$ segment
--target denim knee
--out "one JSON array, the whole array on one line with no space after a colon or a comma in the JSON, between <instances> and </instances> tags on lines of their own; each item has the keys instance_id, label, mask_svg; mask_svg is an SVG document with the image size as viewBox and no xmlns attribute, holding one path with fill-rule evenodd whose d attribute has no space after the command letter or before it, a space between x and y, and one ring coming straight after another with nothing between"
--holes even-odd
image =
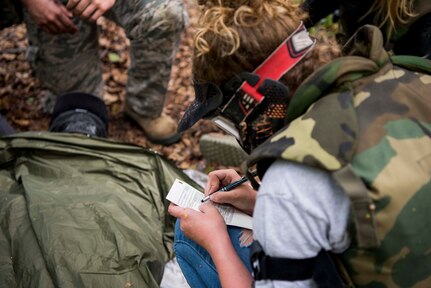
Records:
<instances>
[{"instance_id":1,"label":"denim knee","mask_svg":"<svg viewBox=\"0 0 431 288\"><path fill-rule=\"evenodd\" d=\"M175 232L174 249L178 263L189 285L194 288L209 287L219 288L221 286L217 271L209 253L195 242L186 237L180 228L180 220L177 220L175 228Z\"/></svg>"}]
</instances>

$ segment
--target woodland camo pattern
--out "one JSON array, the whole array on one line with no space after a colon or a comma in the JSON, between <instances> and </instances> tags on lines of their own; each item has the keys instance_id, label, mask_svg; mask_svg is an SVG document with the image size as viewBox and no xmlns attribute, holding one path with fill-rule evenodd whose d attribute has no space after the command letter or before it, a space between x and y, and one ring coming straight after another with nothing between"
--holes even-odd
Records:
<instances>
[{"instance_id":1,"label":"woodland camo pattern","mask_svg":"<svg viewBox=\"0 0 431 288\"><path fill-rule=\"evenodd\" d=\"M350 163L353 170L363 181L370 191L369 195L376 207L375 216L380 247L373 249L360 248L354 239L349 249L340 256L354 284L359 287L431 287L431 197L431 75L431 61L410 56L390 57L384 49L381 32L373 26L365 26L359 30L346 46L346 56L333 61L316 72L302 85L293 98L288 111L288 125L254 151L248 160L248 166L258 163L258 167L265 167L278 157L335 172ZM355 229L352 221L351 229Z\"/></svg>"}]
</instances>

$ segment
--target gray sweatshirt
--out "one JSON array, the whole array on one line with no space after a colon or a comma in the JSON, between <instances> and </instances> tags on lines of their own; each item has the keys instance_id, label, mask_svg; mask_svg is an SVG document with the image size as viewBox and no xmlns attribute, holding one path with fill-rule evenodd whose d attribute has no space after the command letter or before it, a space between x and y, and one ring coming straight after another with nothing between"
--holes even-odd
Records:
<instances>
[{"instance_id":1,"label":"gray sweatshirt","mask_svg":"<svg viewBox=\"0 0 431 288\"><path fill-rule=\"evenodd\" d=\"M278 160L268 169L262 181L258 194L254 211L253 222L254 238L259 241L267 255L275 257L280 257L298 259L314 257L323 249L337 253L342 252L348 248L350 240L346 230L349 214L350 202L347 196L337 185L328 172L300 164L283 160ZM290 282L286 281L258 281L255 287L316 287L315 283L311 280Z\"/></svg>"}]
</instances>

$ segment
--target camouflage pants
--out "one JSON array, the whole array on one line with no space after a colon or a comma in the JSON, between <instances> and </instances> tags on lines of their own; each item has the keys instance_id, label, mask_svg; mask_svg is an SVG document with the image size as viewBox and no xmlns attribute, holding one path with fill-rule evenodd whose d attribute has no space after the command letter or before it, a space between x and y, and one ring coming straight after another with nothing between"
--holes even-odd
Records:
<instances>
[{"instance_id":1,"label":"camouflage pants","mask_svg":"<svg viewBox=\"0 0 431 288\"><path fill-rule=\"evenodd\" d=\"M115 4L104 16L124 28L126 35L130 41L130 54L131 62L128 71L128 80L126 88L126 104L142 117L157 117L162 112L173 60L186 17L182 0L117 0ZM73 34L52 35L43 31L30 19L29 15L25 15L29 42L28 59L32 68L43 85L55 95L75 91L91 93L102 97L104 84L102 78L100 60L98 53L98 29L96 24L76 18L72 19L80 31ZM63 0L64 4L68 0Z\"/></svg>"}]
</instances>

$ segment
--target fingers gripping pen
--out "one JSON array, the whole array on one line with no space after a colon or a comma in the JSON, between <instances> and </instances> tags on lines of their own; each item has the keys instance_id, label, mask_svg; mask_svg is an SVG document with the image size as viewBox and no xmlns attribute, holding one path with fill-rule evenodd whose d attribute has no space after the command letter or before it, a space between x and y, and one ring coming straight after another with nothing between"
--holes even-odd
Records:
<instances>
[{"instance_id":1,"label":"fingers gripping pen","mask_svg":"<svg viewBox=\"0 0 431 288\"><path fill-rule=\"evenodd\" d=\"M248 181L247 177L243 176L238 180L231 183L223 187L218 190L211 193L205 197L201 200L202 203L207 201L209 200L211 195L217 192L224 192L229 191L235 188ZM252 177L258 176L257 175L257 171L252 171L254 172L251 172Z\"/></svg>"}]
</instances>

